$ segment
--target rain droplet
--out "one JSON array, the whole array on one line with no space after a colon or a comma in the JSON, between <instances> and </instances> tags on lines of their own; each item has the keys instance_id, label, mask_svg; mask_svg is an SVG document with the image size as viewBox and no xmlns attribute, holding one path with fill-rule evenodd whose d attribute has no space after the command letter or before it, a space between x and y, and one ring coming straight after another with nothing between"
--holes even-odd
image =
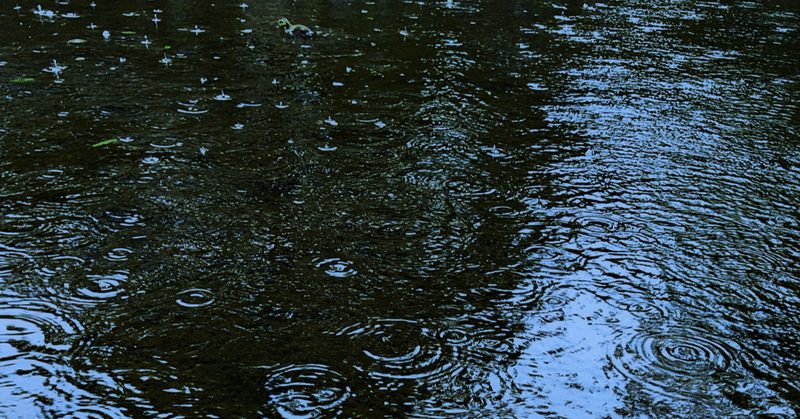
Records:
<instances>
[{"instance_id":1,"label":"rain droplet","mask_svg":"<svg viewBox=\"0 0 800 419\"><path fill-rule=\"evenodd\" d=\"M206 306L212 304L215 300L210 290L197 288L183 291L179 293L179 297L176 302L183 307L189 307L189 308Z\"/></svg>"},{"instance_id":2,"label":"rain droplet","mask_svg":"<svg viewBox=\"0 0 800 419\"><path fill-rule=\"evenodd\" d=\"M215 100L222 101L227 101L231 100L231 96L225 94L224 91L221 90L221 94L214 97Z\"/></svg>"}]
</instances>

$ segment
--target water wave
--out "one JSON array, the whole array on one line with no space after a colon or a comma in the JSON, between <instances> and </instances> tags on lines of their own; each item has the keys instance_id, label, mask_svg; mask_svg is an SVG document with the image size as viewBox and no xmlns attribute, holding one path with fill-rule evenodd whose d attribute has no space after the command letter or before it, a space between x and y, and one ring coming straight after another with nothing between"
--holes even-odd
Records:
<instances>
[{"instance_id":1,"label":"water wave","mask_svg":"<svg viewBox=\"0 0 800 419\"><path fill-rule=\"evenodd\" d=\"M716 383L711 377L727 374L732 374L745 363L743 349L729 339L724 340L698 328L690 327L682 327L677 329L644 330L631 336L626 343L618 345L609 359L614 369L628 379L639 384L648 391L671 399L698 400L713 396L711 392L715 389Z\"/></svg>"},{"instance_id":2,"label":"water wave","mask_svg":"<svg viewBox=\"0 0 800 419\"><path fill-rule=\"evenodd\" d=\"M39 266L34 269L36 273L43 276L52 276L58 274L62 274L71 270L80 268L84 266L86 262L84 259L73 256L60 255L56 256L43 258Z\"/></svg>"},{"instance_id":3,"label":"water wave","mask_svg":"<svg viewBox=\"0 0 800 419\"><path fill-rule=\"evenodd\" d=\"M54 412L52 416L61 419L123 419L128 417L126 416L116 409L106 406L94 405L96 406L86 406L76 407L70 410L60 409Z\"/></svg>"},{"instance_id":4,"label":"water wave","mask_svg":"<svg viewBox=\"0 0 800 419\"><path fill-rule=\"evenodd\" d=\"M203 307L211 304L215 301L213 294L210 290L198 288L194 288L185 290L178 293L178 298L175 302L184 307Z\"/></svg>"},{"instance_id":5,"label":"water wave","mask_svg":"<svg viewBox=\"0 0 800 419\"><path fill-rule=\"evenodd\" d=\"M372 319L366 322L356 324L339 331L337 335L349 337L351 341L364 355L362 364L358 366L374 378L381 379L434 381L441 378L451 376L460 368L455 359L454 346L448 339L454 336L443 339L437 333L436 328L414 320L396 319Z\"/></svg>"},{"instance_id":6,"label":"water wave","mask_svg":"<svg viewBox=\"0 0 800 419\"><path fill-rule=\"evenodd\" d=\"M322 270L327 274L333 277L342 278L351 276L357 274L357 272L353 267L351 262L342 260L338 258L331 258L322 260L318 259L313 261L315 267Z\"/></svg>"},{"instance_id":7,"label":"water wave","mask_svg":"<svg viewBox=\"0 0 800 419\"><path fill-rule=\"evenodd\" d=\"M69 350L74 337L80 333L83 328L77 320L67 315L54 304L46 301L27 299L0 299L0 343L6 343L13 347L23 355L33 352L55 353Z\"/></svg>"},{"instance_id":8,"label":"water wave","mask_svg":"<svg viewBox=\"0 0 800 419\"><path fill-rule=\"evenodd\" d=\"M128 281L128 273L125 271L117 271L117 272L105 275L87 275L86 280L82 286L78 288L78 293L84 300L99 302L116 296L123 291L123 287Z\"/></svg>"},{"instance_id":9,"label":"water wave","mask_svg":"<svg viewBox=\"0 0 800 419\"><path fill-rule=\"evenodd\" d=\"M33 257L23 250L5 246L0 243L0 278L10 276L16 272L22 270L33 262Z\"/></svg>"},{"instance_id":10,"label":"water wave","mask_svg":"<svg viewBox=\"0 0 800 419\"><path fill-rule=\"evenodd\" d=\"M347 399L350 394L350 390L343 376L326 365L316 364L300 364L280 367L270 372L265 385L268 392L269 405L280 417L295 419L324 417Z\"/></svg>"},{"instance_id":11,"label":"water wave","mask_svg":"<svg viewBox=\"0 0 800 419\"><path fill-rule=\"evenodd\" d=\"M621 217L611 214L606 214L598 212L580 214L571 220L570 224L574 224L580 232L592 237L604 239L613 234L619 232L624 231L626 227L625 223L620 219Z\"/></svg>"},{"instance_id":12,"label":"water wave","mask_svg":"<svg viewBox=\"0 0 800 419\"><path fill-rule=\"evenodd\" d=\"M672 314L672 307L665 300L651 299L644 296L632 296L614 301L615 305L623 309L627 312L650 320L655 319L668 319Z\"/></svg>"},{"instance_id":13,"label":"water wave","mask_svg":"<svg viewBox=\"0 0 800 419\"><path fill-rule=\"evenodd\" d=\"M538 302L538 306L534 312L535 317L542 323L551 323L563 320L565 315L565 310L571 302L575 300L575 291L568 289L562 289L558 290L554 289L541 296Z\"/></svg>"},{"instance_id":14,"label":"water wave","mask_svg":"<svg viewBox=\"0 0 800 419\"><path fill-rule=\"evenodd\" d=\"M74 313L66 312L58 303L19 296L0 298L0 411L0 416L15 417L88 418L125 418L119 412L103 414L96 397L73 385L79 380L74 370L64 363L70 360L80 358L85 342L79 341L84 329ZM49 403L41 404L46 399Z\"/></svg>"}]
</instances>

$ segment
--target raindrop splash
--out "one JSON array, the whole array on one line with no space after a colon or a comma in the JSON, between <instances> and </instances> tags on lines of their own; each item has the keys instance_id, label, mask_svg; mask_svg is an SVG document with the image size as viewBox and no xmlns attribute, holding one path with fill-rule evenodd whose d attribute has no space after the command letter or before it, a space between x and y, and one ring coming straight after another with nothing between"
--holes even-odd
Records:
<instances>
[{"instance_id":1,"label":"raindrop splash","mask_svg":"<svg viewBox=\"0 0 800 419\"><path fill-rule=\"evenodd\" d=\"M269 394L269 406L282 418L311 418L326 417L330 411L344 402L348 397L350 390L343 376L326 365L314 364L300 364L287 366L275 369L268 377L265 386Z\"/></svg>"}]
</instances>

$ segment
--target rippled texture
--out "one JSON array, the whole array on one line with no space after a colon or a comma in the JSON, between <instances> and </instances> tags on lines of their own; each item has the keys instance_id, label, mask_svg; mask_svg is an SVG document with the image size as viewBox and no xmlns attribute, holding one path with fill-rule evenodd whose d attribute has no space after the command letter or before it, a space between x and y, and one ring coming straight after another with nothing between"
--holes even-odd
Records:
<instances>
[{"instance_id":1,"label":"rippled texture","mask_svg":"<svg viewBox=\"0 0 800 419\"><path fill-rule=\"evenodd\" d=\"M798 8L794 2L575 2L475 1L256 3L151 2L71 2L6 4L0 14L4 35L0 59L0 417L91 418L485 418L688 418L797 417L800 412L800 360L798 352L800 152ZM311 27L313 38L287 38L274 26L282 16Z\"/></svg>"},{"instance_id":2,"label":"rippled texture","mask_svg":"<svg viewBox=\"0 0 800 419\"><path fill-rule=\"evenodd\" d=\"M284 367L272 371L265 385L270 393L269 404L272 410L267 415L288 418L318 417L333 412L345 400L349 392L349 388L344 384L345 378L323 365L312 365L296 365Z\"/></svg>"}]
</instances>

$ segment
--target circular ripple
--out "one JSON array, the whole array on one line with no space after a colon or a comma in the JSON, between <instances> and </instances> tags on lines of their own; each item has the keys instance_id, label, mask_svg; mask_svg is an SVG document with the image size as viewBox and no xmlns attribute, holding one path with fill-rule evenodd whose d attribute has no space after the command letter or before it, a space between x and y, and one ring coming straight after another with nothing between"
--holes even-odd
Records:
<instances>
[{"instance_id":1,"label":"circular ripple","mask_svg":"<svg viewBox=\"0 0 800 419\"><path fill-rule=\"evenodd\" d=\"M4 246L0 245L0 259L3 263L0 266L0 278L13 274L16 271L21 270L24 266L33 262L34 261L33 257L21 251L16 251L17 249L10 251L6 251Z\"/></svg>"},{"instance_id":2,"label":"circular ripple","mask_svg":"<svg viewBox=\"0 0 800 419\"><path fill-rule=\"evenodd\" d=\"M563 320L565 313L565 309L571 302L575 300L577 292L573 289L563 288L552 288L545 291L543 295L540 295L538 301L534 300L537 304L533 305L532 314L543 323L551 323Z\"/></svg>"},{"instance_id":3,"label":"circular ripple","mask_svg":"<svg viewBox=\"0 0 800 419\"><path fill-rule=\"evenodd\" d=\"M332 259L318 260L315 261L315 266L324 270L325 273L331 276L341 278L348 277L356 274L357 272L352 266L352 262L344 261L337 258L330 258Z\"/></svg>"},{"instance_id":4,"label":"circular ripple","mask_svg":"<svg viewBox=\"0 0 800 419\"><path fill-rule=\"evenodd\" d=\"M60 416L59 417L63 419L122 419L126 417L122 413L117 411L112 408L98 405L98 406L85 407L80 407L68 412L58 412Z\"/></svg>"},{"instance_id":5,"label":"circular ripple","mask_svg":"<svg viewBox=\"0 0 800 419\"><path fill-rule=\"evenodd\" d=\"M365 357L363 368L372 378L407 379L424 379L428 381L452 375L458 368L454 358L455 347L452 342L462 339L456 336L440 336L438 332L416 321L397 319L374 319L365 323L353 325L343 330L337 334L350 337L351 341L360 348Z\"/></svg>"},{"instance_id":6,"label":"circular ripple","mask_svg":"<svg viewBox=\"0 0 800 419\"><path fill-rule=\"evenodd\" d=\"M82 219L65 218L59 217L45 218L38 226L39 233L45 238L38 247L52 250L67 248L78 249L93 242L93 238L90 232L94 230L93 226L87 221Z\"/></svg>"},{"instance_id":7,"label":"circular ripple","mask_svg":"<svg viewBox=\"0 0 800 419\"><path fill-rule=\"evenodd\" d=\"M133 253L133 251L129 249L123 248L115 248L108 252L106 259L113 261L123 261L127 260L129 254Z\"/></svg>"},{"instance_id":8,"label":"circular ripple","mask_svg":"<svg viewBox=\"0 0 800 419\"><path fill-rule=\"evenodd\" d=\"M707 393L709 386L713 384L708 378L711 374L731 371L739 366L739 357L742 351L738 346L733 346L705 332L691 328L675 330L644 331L632 336L631 340L625 345L618 345L610 360L614 368L625 377L656 393L671 397L695 398Z\"/></svg>"},{"instance_id":9,"label":"circular ripple","mask_svg":"<svg viewBox=\"0 0 800 419\"><path fill-rule=\"evenodd\" d=\"M593 237L605 237L609 234L622 230L625 228L624 224L618 220L619 217L609 214L596 213L592 214L586 214L576 217L572 222L577 225L583 233Z\"/></svg>"},{"instance_id":10,"label":"circular ripple","mask_svg":"<svg viewBox=\"0 0 800 419\"><path fill-rule=\"evenodd\" d=\"M450 344L456 347L466 345L469 341L469 335L467 331L461 328L455 327L449 327L439 331L438 335L440 339L444 340Z\"/></svg>"},{"instance_id":11,"label":"circular ripple","mask_svg":"<svg viewBox=\"0 0 800 419\"><path fill-rule=\"evenodd\" d=\"M42 264L45 266L40 266L35 269L36 273L44 276L51 276L69 271L75 269L83 267L87 261L78 257L70 256L54 256L56 257L49 258Z\"/></svg>"},{"instance_id":12,"label":"circular ripple","mask_svg":"<svg viewBox=\"0 0 800 419\"><path fill-rule=\"evenodd\" d=\"M617 306L629 313L652 320L653 319L666 319L670 317L670 307L666 302L656 300L652 301L639 297L629 297L616 302Z\"/></svg>"},{"instance_id":13,"label":"circular ripple","mask_svg":"<svg viewBox=\"0 0 800 419\"><path fill-rule=\"evenodd\" d=\"M344 377L337 372L324 365L314 364L303 364L282 367L272 371L265 385L268 392L270 404L282 418L317 418L339 405L348 397L350 390Z\"/></svg>"},{"instance_id":14,"label":"circular ripple","mask_svg":"<svg viewBox=\"0 0 800 419\"><path fill-rule=\"evenodd\" d=\"M177 301L178 304L185 307L201 307L209 305L215 301L211 291L204 289L196 288L194 289L189 289L178 293L179 297Z\"/></svg>"},{"instance_id":15,"label":"circular ripple","mask_svg":"<svg viewBox=\"0 0 800 419\"><path fill-rule=\"evenodd\" d=\"M102 301L114 297L120 293L123 285L127 282L127 274L123 273L116 273L108 275L91 275L87 276L85 285L78 289L78 293L85 299L92 301Z\"/></svg>"},{"instance_id":16,"label":"circular ripple","mask_svg":"<svg viewBox=\"0 0 800 419\"><path fill-rule=\"evenodd\" d=\"M511 324L507 321L496 317L489 313L474 313L470 315L452 319L437 332L444 345L453 347L458 355L458 360L461 365L475 365L476 363L485 367L488 363L497 362L519 354L521 340L515 339ZM454 368L460 371L462 367Z\"/></svg>"},{"instance_id":17,"label":"circular ripple","mask_svg":"<svg viewBox=\"0 0 800 419\"><path fill-rule=\"evenodd\" d=\"M52 353L69 350L72 342L81 330L81 326L75 321L59 310L57 306L46 301L30 300L16 300L12 301L0 301L0 342L10 346L3 346L2 352L6 355L15 356L14 352L20 350L26 353L32 351Z\"/></svg>"}]
</instances>

